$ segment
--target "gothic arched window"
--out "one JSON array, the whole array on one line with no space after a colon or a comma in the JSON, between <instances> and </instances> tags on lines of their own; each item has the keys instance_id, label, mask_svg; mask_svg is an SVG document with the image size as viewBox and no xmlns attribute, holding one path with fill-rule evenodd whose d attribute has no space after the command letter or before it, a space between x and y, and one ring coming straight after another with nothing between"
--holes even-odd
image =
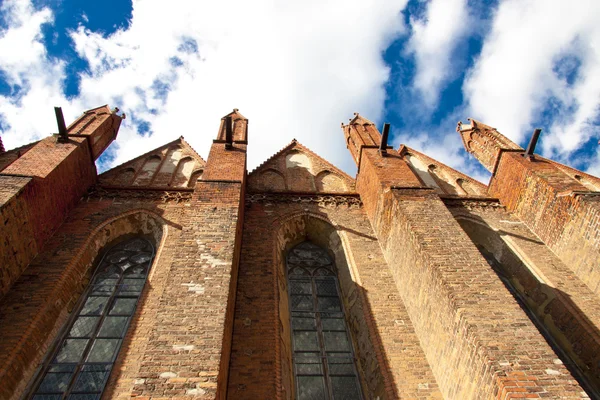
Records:
<instances>
[{"instance_id":1,"label":"gothic arched window","mask_svg":"<svg viewBox=\"0 0 600 400\"><path fill-rule=\"evenodd\" d=\"M362 399L351 339L347 327L334 263L325 250L309 242L303 242L289 251L287 258L287 275L289 287L290 309L292 332L293 363L297 400L344 399Z\"/></svg>"},{"instance_id":2,"label":"gothic arched window","mask_svg":"<svg viewBox=\"0 0 600 400\"><path fill-rule=\"evenodd\" d=\"M146 281L148 272L154 257L154 249L151 243L145 239L138 237L123 241L111 248L102 258L88 288L83 295L69 323L57 342L52 353L45 363L37 379L31 396L32 400L99 400L137 305L138 300Z\"/></svg>"}]
</instances>

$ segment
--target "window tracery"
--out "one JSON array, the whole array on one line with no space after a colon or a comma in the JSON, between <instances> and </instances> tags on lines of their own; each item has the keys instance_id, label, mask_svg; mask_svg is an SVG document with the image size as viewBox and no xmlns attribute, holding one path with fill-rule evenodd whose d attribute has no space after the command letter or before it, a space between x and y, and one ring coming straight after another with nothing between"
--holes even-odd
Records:
<instances>
[{"instance_id":1,"label":"window tracery","mask_svg":"<svg viewBox=\"0 0 600 400\"><path fill-rule=\"evenodd\" d=\"M123 241L114 246L103 256L87 289L82 296L77 309L49 357L46 361L35 383L33 393L30 398L34 400L98 400L101 396L130 323L145 283L149 269L154 258L154 249L150 242L140 237Z\"/></svg>"},{"instance_id":2,"label":"window tracery","mask_svg":"<svg viewBox=\"0 0 600 400\"><path fill-rule=\"evenodd\" d=\"M325 250L309 242L303 242L289 251L287 258L287 273L289 293L292 334L293 364L297 400L335 399L362 399L353 350L345 318L335 266L332 260Z\"/></svg>"}]
</instances>

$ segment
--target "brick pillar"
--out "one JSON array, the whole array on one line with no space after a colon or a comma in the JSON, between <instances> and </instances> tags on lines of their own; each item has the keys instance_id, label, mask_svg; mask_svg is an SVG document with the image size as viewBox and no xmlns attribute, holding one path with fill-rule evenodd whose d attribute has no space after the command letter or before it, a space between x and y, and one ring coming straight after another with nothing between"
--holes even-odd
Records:
<instances>
[{"instance_id":1,"label":"brick pillar","mask_svg":"<svg viewBox=\"0 0 600 400\"><path fill-rule=\"evenodd\" d=\"M503 155L491 180L489 190L490 195L498 198L508 211L512 212L532 230L595 293L600 295L600 193L590 190L558 164L538 156L532 158L524 157L522 153L511 153ZM583 177L588 175L579 172Z\"/></svg>"},{"instance_id":2,"label":"brick pillar","mask_svg":"<svg viewBox=\"0 0 600 400\"><path fill-rule=\"evenodd\" d=\"M230 114L237 125L231 146L218 136L212 145L203 177L196 183L190 207L185 214L180 243L175 244L176 248L166 288L161 301L162 306L157 317L158 322L146 356L152 359L160 358L160 371L150 384L138 385L135 393L139 398L189 396L200 398L226 398L235 299L243 220L246 169L246 133L247 120L235 111Z\"/></svg>"},{"instance_id":3,"label":"brick pillar","mask_svg":"<svg viewBox=\"0 0 600 400\"><path fill-rule=\"evenodd\" d=\"M67 214L96 180L96 169L94 161L115 138L122 118L111 112L107 105L86 112L68 128L68 140L65 144L57 141L57 137L48 137L41 140L22 156L13 162L0 172L0 213L2 217L0 221L0 298L4 295L47 240L62 223Z\"/></svg>"},{"instance_id":4,"label":"brick pillar","mask_svg":"<svg viewBox=\"0 0 600 400\"><path fill-rule=\"evenodd\" d=\"M422 184L398 153L391 151L384 158L375 148L363 147L355 159L360 166L356 186L383 250L386 259L423 349L442 392L446 398L461 399L484 399L537 398L550 397L581 398L583 391L564 366L554 363L557 357L535 327L459 225L436 193Z\"/></svg>"},{"instance_id":5,"label":"brick pillar","mask_svg":"<svg viewBox=\"0 0 600 400\"><path fill-rule=\"evenodd\" d=\"M465 149L476 157L487 170L493 173L497 167L500 157L503 152L513 152L511 151L523 152L522 148L503 135L494 128L472 119L469 119L470 124L465 124L459 122L457 128L463 142Z\"/></svg>"},{"instance_id":6,"label":"brick pillar","mask_svg":"<svg viewBox=\"0 0 600 400\"><path fill-rule=\"evenodd\" d=\"M596 190L600 190L600 179L543 158L539 156L525 157L523 149L498 132L496 129L469 118L470 124L459 123L457 128L466 150L472 154L493 174L489 187L490 196L497 197L505 207L522 221L550 247L596 294L600 294L600 231L600 195ZM593 182L587 186L584 182Z\"/></svg>"}]
</instances>

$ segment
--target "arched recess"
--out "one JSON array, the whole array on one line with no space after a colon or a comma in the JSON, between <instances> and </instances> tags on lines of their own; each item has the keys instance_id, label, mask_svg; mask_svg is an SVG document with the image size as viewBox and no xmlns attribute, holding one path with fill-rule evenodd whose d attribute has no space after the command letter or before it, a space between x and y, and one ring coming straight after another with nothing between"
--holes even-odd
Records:
<instances>
[{"instance_id":1,"label":"arched recess","mask_svg":"<svg viewBox=\"0 0 600 400\"><path fill-rule=\"evenodd\" d=\"M343 179L330 171L326 170L321 172L316 176L315 180L317 191L322 192L343 192L347 191L346 185Z\"/></svg>"},{"instance_id":2,"label":"arched recess","mask_svg":"<svg viewBox=\"0 0 600 400\"><path fill-rule=\"evenodd\" d=\"M434 164L430 164L428 167L428 171L434 179L440 188L447 194L456 195L458 193L455 187L448 182L446 175L443 171L441 171L439 167Z\"/></svg>"},{"instance_id":3,"label":"arched recess","mask_svg":"<svg viewBox=\"0 0 600 400\"><path fill-rule=\"evenodd\" d=\"M555 287L540 271L528 262L510 238L510 233L495 229L487 224L483 219L459 215L457 221L507 288L513 295L531 320L572 373L589 393L600 395L600 338L593 325L584 318L578 318L577 306L570 300L568 296ZM588 346L581 346L584 342Z\"/></svg>"},{"instance_id":4,"label":"arched recess","mask_svg":"<svg viewBox=\"0 0 600 400\"><path fill-rule=\"evenodd\" d=\"M326 250L337 267L337 274L345 309L345 318L349 328L357 360L356 364L363 392L364 398L385 398L385 381L389 380L388 373L379 366L378 360L381 356L379 346L373 342L373 333L369 333L369 327L363 322L369 317L368 306L363 304L364 294L361 293L360 279L352 266L351 257L343 231L339 231L331 222L322 215L306 212L288 215L279 219L273 225L274 243L273 254L278 316L275 328L277 333L276 350L277 363L281 366L276 371L276 385L279 391L276 398L289 399L295 398L295 391L292 355L292 327L290 323L290 309L286 271L286 257L290 250L299 244L307 241Z\"/></svg>"},{"instance_id":5,"label":"arched recess","mask_svg":"<svg viewBox=\"0 0 600 400\"><path fill-rule=\"evenodd\" d=\"M443 192L434 178L429 171L429 169L420 159L409 153L406 153L405 158L409 164L423 183L428 187L434 188L438 192Z\"/></svg>"},{"instance_id":6,"label":"arched recess","mask_svg":"<svg viewBox=\"0 0 600 400\"><path fill-rule=\"evenodd\" d=\"M316 190L313 173L313 167L310 158L305 154L297 150L291 150L286 156L286 172L288 188L289 190L301 192L312 192Z\"/></svg>"},{"instance_id":7,"label":"arched recess","mask_svg":"<svg viewBox=\"0 0 600 400\"><path fill-rule=\"evenodd\" d=\"M154 260L149 270L147 287L151 285L152 277L156 270L162 248L168 234L168 226L165 220L157 214L147 210L135 209L107 219L93 229L66 266L60 279L48 295L49 299L64 299L64 293L69 293L68 300L47 301L37 314L44 317L33 320L28 335L37 332L45 332L45 337L36 336L34 340L28 340L26 336L16 347L14 353L18 358L20 354L36 354L35 358L31 360L32 367L25 371L20 384L14 393L28 393L34 390L36 366L40 365L48 355L38 353L40 348L49 349L49 354L57 337L62 334L66 324L90 281L95 270L96 265L103 253L120 241L132 237L142 237L149 241L155 250ZM54 320L54 328L50 330L41 328L44 323L43 318ZM111 387L110 381L117 379L120 372L116 367L110 376L108 386ZM138 316L144 300L143 295L137 306L136 314ZM122 351L116 359L116 364L121 363L125 355ZM126 338L122 347L128 347Z\"/></svg>"},{"instance_id":8,"label":"arched recess","mask_svg":"<svg viewBox=\"0 0 600 400\"><path fill-rule=\"evenodd\" d=\"M203 171L204 170L197 170L192 173L187 186L190 188L194 188L197 181L202 177Z\"/></svg>"},{"instance_id":9,"label":"arched recess","mask_svg":"<svg viewBox=\"0 0 600 400\"><path fill-rule=\"evenodd\" d=\"M126 168L121 171L119 171L117 175L113 178L112 184L117 185L121 185L126 186L131 184L133 179L135 175L135 169L131 168Z\"/></svg>"},{"instance_id":10,"label":"arched recess","mask_svg":"<svg viewBox=\"0 0 600 400\"><path fill-rule=\"evenodd\" d=\"M107 249L97 262L97 266L92 274L92 280L81 297L62 333L58 337L33 386L33 400L68 398L76 399L98 399L103 393L124 339L129 329L147 279L149 269L155 254L155 248L148 239L142 236L136 235L121 240Z\"/></svg>"},{"instance_id":11,"label":"arched recess","mask_svg":"<svg viewBox=\"0 0 600 400\"><path fill-rule=\"evenodd\" d=\"M456 181L457 185L464 191L466 195L473 195L477 196L482 194L480 190L476 185L469 181L461 178L458 178Z\"/></svg>"},{"instance_id":12,"label":"arched recess","mask_svg":"<svg viewBox=\"0 0 600 400\"><path fill-rule=\"evenodd\" d=\"M157 170L161 163L161 157L157 155L153 155L148 158L135 178L133 185L136 186L140 186L149 185L157 171Z\"/></svg>"},{"instance_id":13,"label":"arched recess","mask_svg":"<svg viewBox=\"0 0 600 400\"><path fill-rule=\"evenodd\" d=\"M195 164L191 157L185 157L179 161L179 163L171 181L170 186L175 187L187 187L190 178Z\"/></svg>"},{"instance_id":14,"label":"arched recess","mask_svg":"<svg viewBox=\"0 0 600 400\"><path fill-rule=\"evenodd\" d=\"M261 189L268 191L285 191L286 187L285 176L281 172L274 169L268 169L260 174L259 183Z\"/></svg>"},{"instance_id":15,"label":"arched recess","mask_svg":"<svg viewBox=\"0 0 600 400\"><path fill-rule=\"evenodd\" d=\"M175 172L179 165L182 153L182 150L178 147L174 147L169 149L164 159L164 162L160 165L160 169L155 175L152 181L152 186L167 186L173 179Z\"/></svg>"},{"instance_id":16,"label":"arched recess","mask_svg":"<svg viewBox=\"0 0 600 400\"><path fill-rule=\"evenodd\" d=\"M593 191L599 191L599 187L590 180L583 176L575 173L574 178L576 180L587 188L588 190Z\"/></svg>"}]
</instances>

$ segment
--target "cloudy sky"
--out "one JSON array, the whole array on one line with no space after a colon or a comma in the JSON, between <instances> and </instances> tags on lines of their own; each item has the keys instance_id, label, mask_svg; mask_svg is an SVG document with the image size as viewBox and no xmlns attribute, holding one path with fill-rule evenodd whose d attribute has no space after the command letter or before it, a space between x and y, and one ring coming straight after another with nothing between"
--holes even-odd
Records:
<instances>
[{"instance_id":1,"label":"cloudy sky","mask_svg":"<svg viewBox=\"0 0 600 400\"><path fill-rule=\"evenodd\" d=\"M455 129L457 121L472 117L493 126L524 147L535 127L544 129L538 150L541 154L595 174L600 175L600 2L596 0L509 0L501 1L463 0L301 0L206 1L192 0L105 0L101 2L74 0L2 0L0 4L0 135L8 149L24 144L57 131L53 106L62 106L68 124L84 110L107 103L122 109L127 115L116 142L98 162L102 171L183 135L205 159L221 117L237 107L250 121L249 170L295 138L351 174L356 171L344 145L340 124L359 112L379 125L390 121L394 145L406 144L484 181L489 178L476 161L465 153Z\"/></svg>"}]
</instances>

